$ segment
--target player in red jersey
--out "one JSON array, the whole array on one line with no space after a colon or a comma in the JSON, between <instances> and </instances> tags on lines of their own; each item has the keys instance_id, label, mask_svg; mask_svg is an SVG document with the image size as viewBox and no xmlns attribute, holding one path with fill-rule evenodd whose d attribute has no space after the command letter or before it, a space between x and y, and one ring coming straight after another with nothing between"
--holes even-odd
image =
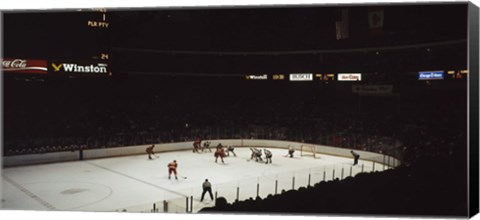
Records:
<instances>
[{"instance_id":1,"label":"player in red jersey","mask_svg":"<svg viewBox=\"0 0 480 220\"><path fill-rule=\"evenodd\" d=\"M177 172L176 170L178 165L175 159L173 162L171 162L167 165L169 174L168 178L170 179L171 178L171 174L174 173L175 177L175 179L179 179L177 177Z\"/></svg>"},{"instance_id":2,"label":"player in red jersey","mask_svg":"<svg viewBox=\"0 0 480 220\"><path fill-rule=\"evenodd\" d=\"M152 145L146 148L146 151L148 155L148 159L152 159L151 155L155 155L153 151L153 148L156 146L152 144Z\"/></svg>"},{"instance_id":3,"label":"player in red jersey","mask_svg":"<svg viewBox=\"0 0 480 220\"><path fill-rule=\"evenodd\" d=\"M193 151L194 153L198 153L201 146L201 140L197 138L193 143Z\"/></svg>"},{"instance_id":4,"label":"player in red jersey","mask_svg":"<svg viewBox=\"0 0 480 220\"><path fill-rule=\"evenodd\" d=\"M217 162L218 157L220 157L223 164L224 162L223 158L225 155L225 153L222 145L221 144L217 144L219 145L216 148L216 152L214 154L215 158L215 162Z\"/></svg>"}]
</instances>

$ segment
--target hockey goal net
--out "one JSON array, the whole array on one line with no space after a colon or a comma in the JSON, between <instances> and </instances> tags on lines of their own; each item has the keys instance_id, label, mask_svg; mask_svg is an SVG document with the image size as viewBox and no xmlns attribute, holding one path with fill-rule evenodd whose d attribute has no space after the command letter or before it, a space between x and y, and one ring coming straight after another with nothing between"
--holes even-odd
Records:
<instances>
[{"instance_id":1,"label":"hockey goal net","mask_svg":"<svg viewBox=\"0 0 480 220\"><path fill-rule=\"evenodd\" d=\"M316 158L316 151L315 146L311 145L302 145L300 146L301 156L313 156L313 158Z\"/></svg>"}]
</instances>

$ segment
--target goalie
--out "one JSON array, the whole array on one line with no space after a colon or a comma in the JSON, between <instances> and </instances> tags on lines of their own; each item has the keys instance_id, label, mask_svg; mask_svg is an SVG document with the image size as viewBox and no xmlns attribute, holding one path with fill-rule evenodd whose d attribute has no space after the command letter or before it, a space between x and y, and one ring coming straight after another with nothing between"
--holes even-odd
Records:
<instances>
[{"instance_id":1,"label":"goalie","mask_svg":"<svg viewBox=\"0 0 480 220\"><path fill-rule=\"evenodd\" d=\"M288 147L288 152L287 156L290 156L290 158L293 158L293 155L295 151L293 147L291 146Z\"/></svg>"},{"instance_id":2,"label":"goalie","mask_svg":"<svg viewBox=\"0 0 480 220\"><path fill-rule=\"evenodd\" d=\"M270 151L266 149L264 149L265 156L266 162L265 164L272 163L272 155L271 151Z\"/></svg>"},{"instance_id":3,"label":"goalie","mask_svg":"<svg viewBox=\"0 0 480 220\"><path fill-rule=\"evenodd\" d=\"M252 153L250 160L254 159L254 157L256 162L261 161L263 162L262 157L261 158L262 154L261 150L260 150L256 148L251 148L249 149L253 152Z\"/></svg>"}]
</instances>

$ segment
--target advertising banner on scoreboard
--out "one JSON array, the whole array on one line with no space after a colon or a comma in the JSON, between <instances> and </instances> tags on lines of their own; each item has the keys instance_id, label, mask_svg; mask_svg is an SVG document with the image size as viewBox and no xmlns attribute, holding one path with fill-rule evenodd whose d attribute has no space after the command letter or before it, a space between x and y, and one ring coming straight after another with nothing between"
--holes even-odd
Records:
<instances>
[{"instance_id":1,"label":"advertising banner on scoreboard","mask_svg":"<svg viewBox=\"0 0 480 220\"><path fill-rule=\"evenodd\" d=\"M312 81L313 79L313 74L311 73L293 73L289 74L289 80L292 81Z\"/></svg>"},{"instance_id":2,"label":"advertising banner on scoreboard","mask_svg":"<svg viewBox=\"0 0 480 220\"><path fill-rule=\"evenodd\" d=\"M443 80L444 78L444 71L422 71L418 73L418 80Z\"/></svg>"},{"instance_id":3,"label":"advertising banner on scoreboard","mask_svg":"<svg viewBox=\"0 0 480 220\"><path fill-rule=\"evenodd\" d=\"M331 73L316 73L315 76L318 80L325 81L334 81L335 79L335 74Z\"/></svg>"},{"instance_id":4,"label":"advertising banner on scoreboard","mask_svg":"<svg viewBox=\"0 0 480 220\"><path fill-rule=\"evenodd\" d=\"M355 93L373 95L380 95L391 94L393 90L393 86L391 85L352 85L352 92Z\"/></svg>"},{"instance_id":5,"label":"advertising banner on scoreboard","mask_svg":"<svg viewBox=\"0 0 480 220\"><path fill-rule=\"evenodd\" d=\"M69 62L57 61L52 61L49 65L49 69L50 73L55 74L78 74L82 75L101 76L110 75L110 70L108 62L99 62L95 61L85 62L75 62L67 61Z\"/></svg>"},{"instance_id":6,"label":"advertising banner on scoreboard","mask_svg":"<svg viewBox=\"0 0 480 220\"><path fill-rule=\"evenodd\" d=\"M362 77L361 78L362 74L360 73L338 73L337 78L338 81L361 81Z\"/></svg>"},{"instance_id":7,"label":"advertising banner on scoreboard","mask_svg":"<svg viewBox=\"0 0 480 220\"><path fill-rule=\"evenodd\" d=\"M48 61L44 60L20 59L4 58L6 59L2 59L2 71L6 73L21 73L42 74L48 74L47 62Z\"/></svg>"},{"instance_id":8,"label":"advertising banner on scoreboard","mask_svg":"<svg viewBox=\"0 0 480 220\"><path fill-rule=\"evenodd\" d=\"M467 78L468 74L468 71L466 70L449 70L448 72L447 70L445 77L451 79L462 79Z\"/></svg>"},{"instance_id":9,"label":"advertising banner on scoreboard","mask_svg":"<svg viewBox=\"0 0 480 220\"><path fill-rule=\"evenodd\" d=\"M245 75L245 79L248 80L268 80L268 75L266 74L257 75L249 74L250 75Z\"/></svg>"}]
</instances>

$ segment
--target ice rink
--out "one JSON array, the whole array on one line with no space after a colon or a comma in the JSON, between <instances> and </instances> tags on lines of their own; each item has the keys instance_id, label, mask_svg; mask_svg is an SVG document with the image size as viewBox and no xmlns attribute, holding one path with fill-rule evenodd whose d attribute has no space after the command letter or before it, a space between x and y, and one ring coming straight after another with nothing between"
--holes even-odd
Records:
<instances>
[{"instance_id":1,"label":"ice rink","mask_svg":"<svg viewBox=\"0 0 480 220\"><path fill-rule=\"evenodd\" d=\"M213 152L195 153L188 151L181 151L162 153L150 160L144 155L138 155L59 163L4 168L2 175L2 209L13 210L50 210L73 211L102 211L152 212L154 202L158 212L163 212L165 207L169 212L185 212L190 208L194 213L206 206L215 205L207 193L203 202L199 202L202 192L202 184L207 178L212 183L213 193L226 198L229 203L237 199L242 200L259 196L263 198L269 194L280 194L282 190L297 189L323 180L340 179L362 172L380 171L388 168L380 164L374 164L369 161L360 160L358 165L352 166L353 158L338 157L318 154L316 158L309 156L300 157L300 152L295 152L295 158L286 157L287 149L270 149L273 154L273 164L266 164L250 160L251 154L249 148L235 148L236 156L226 157L224 165L220 160L216 164ZM179 179L168 179L167 164L177 159ZM167 202L166 208L163 201Z\"/></svg>"}]
</instances>

